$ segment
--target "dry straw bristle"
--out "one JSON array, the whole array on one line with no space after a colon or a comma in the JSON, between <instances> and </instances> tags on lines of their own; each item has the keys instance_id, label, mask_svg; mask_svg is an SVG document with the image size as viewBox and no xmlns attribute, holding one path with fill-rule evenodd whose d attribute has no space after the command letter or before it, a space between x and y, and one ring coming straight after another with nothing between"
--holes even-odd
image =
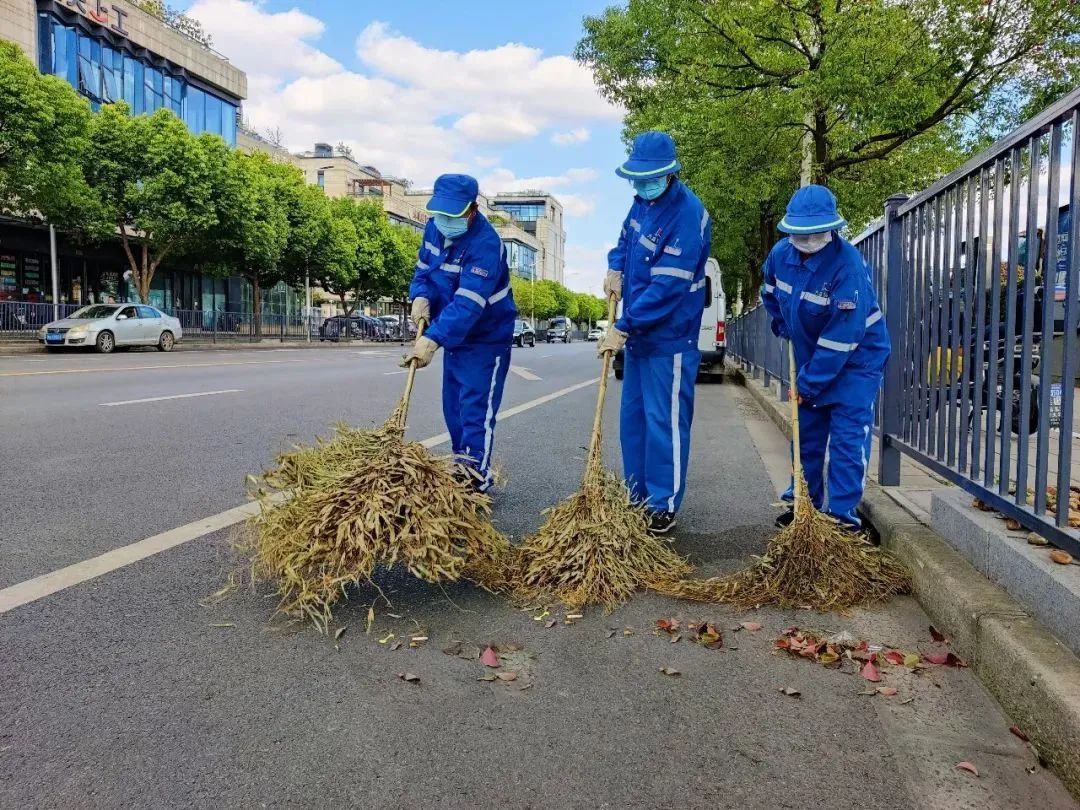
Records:
<instances>
[{"instance_id":1,"label":"dry straw bristle","mask_svg":"<svg viewBox=\"0 0 1080 810\"><path fill-rule=\"evenodd\" d=\"M779 532L769 544L764 555L745 569L730 575L700 580L685 579L658 584L656 589L664 594L694 601L731 604L741 611L765 604L777 604L783 607L811 607L822 611L839 610L880 601L910 589L910 579L902 565L888 552L847 531L833 519L820 513L804 497L793 522Z\"/></svg>"},{"instance_id":2,"label":"dry straw bristle","mask_svg":"<svg viewBox=\"0 0 1080 810\"><path fill-rule=\"evenodd\" d=\"M554 598L573 608L592 603L612 609L636 591L656 581L668 581L689 575L691 568L667 543L649 534L645 508L633 503L629 491L620 477L602 467L595 454L589 459L582 489L547 511L545 524L518 549L519 567L515 589L522 598L530 600Z\"/></svg>"},{"instance_id":3,"label":"dry straw bristle","mask_svg":"<svg viewBox=\"0 0 1080 810\"><path fill-rule=\"evenodd\" d=\"M369 581L377 566L401 566L427 582L455 581L464 577L495 590L506 581L511 560L508 541L490 525L490 499L455 478L453 459L434 456L419 443L405 441L400 409L382 426L373 430L356 430L339 425L335 438L279 455L277 467L256 479L252 494L262 508L251 520L242 549L250 556L254 578L275 583L280 597L279 612L311 620L324 630L335 604L343 597L347 586Z\"/></svg>"}]
</instances>

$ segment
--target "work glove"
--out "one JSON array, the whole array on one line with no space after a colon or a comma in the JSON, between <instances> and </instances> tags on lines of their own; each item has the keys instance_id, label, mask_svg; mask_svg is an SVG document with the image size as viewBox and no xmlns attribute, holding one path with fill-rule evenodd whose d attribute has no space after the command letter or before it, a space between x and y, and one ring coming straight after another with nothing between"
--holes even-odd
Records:
<instances>
[{"instance_id":1,"label":"work glove","mask_svg":"<svg viewBox=\"0 0 1080 810\"><path fill-rule=\"evenodd\" d=\"M414 361L418 369L428 366L431 362L439 346L436 342L426 337L422 336L416 340L411 352L403 356L400 366L405 369Z\"/></svg>"},{"instance_id":2,"label":"work glove","mask_svg":"<svg viewBox=\"0 0 1080 810\"><path fill-rule=\"evenodd\" d=\"M413 299L411 307L411 320L418 325L422 322L426 323L430 323L431 319L431 311L429 298L421 297Z\"/></svg>"},{"instance_id":3,"label":"work glove","mask_svg":"<svg viewBox=\"0 0 1080 810\"><path fill-rule=\"evenodd\" d=\"M628 335L612 325L608 327L603 339L598 346L597 356L601 358L607 353L615 353L623 349L626 343Z\"/></svg>"},{"instance_id":4,"label":"work glove","mask_svg":"<svg viewBox=\"0 0 1080 810\"><path fill-rule=\"evenodd\" d=\"M790 334L784 321L778 318L774 318L771 322L771 330L775 336L784 339L790 339Z\"/></svg>"},{"instance_id":5,"label":"work glove","mask_svg":"<svg viewBox=\"0 0 1080 810\"><path fill-rule=\"evenodd\" d=\"M613 294L617 303L622 297L622 292L623 274L617 271L609 270L606 275L603 286L604 295L605 299L610 298Z\"/></svg>"}]
</instances>

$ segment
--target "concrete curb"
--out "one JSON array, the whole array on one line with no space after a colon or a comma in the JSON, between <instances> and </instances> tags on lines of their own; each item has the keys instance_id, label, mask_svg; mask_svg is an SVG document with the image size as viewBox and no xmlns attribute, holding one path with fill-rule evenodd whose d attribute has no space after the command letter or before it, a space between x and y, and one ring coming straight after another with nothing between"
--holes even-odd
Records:
<instances>
[{"instance_id":1,"label":"concrete curb","mask_svg":"<svg viewBox=\"0 0 1080 810\"><path fill-rule=\"evenodd\" d=\"M881 486L868 482L862 506L863 514L879 533L883 545L895 554L912 572L915 596L936 625L952 639L952 645L1010 718L1024 731L1040 756L1075 797L1080 796L1080 660L1027 613L1013 598L981 574L941 537L892 500ZM736 372L727 374L729 380L743 385L783 434L791 439L790 417L784 404L777 401L766 388Z\"/></svg>"}]
</instances>

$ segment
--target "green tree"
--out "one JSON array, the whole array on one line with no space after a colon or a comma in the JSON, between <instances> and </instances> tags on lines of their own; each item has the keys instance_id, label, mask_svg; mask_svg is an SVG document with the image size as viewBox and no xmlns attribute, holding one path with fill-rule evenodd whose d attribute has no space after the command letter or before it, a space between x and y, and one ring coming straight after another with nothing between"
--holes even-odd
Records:
<instances>
[{"instance_id":1,"label":"green tree","mask_svg":"<svg viewBox=\"0 0 1080 810\"><path fill-rule=\"evenodd\" d=\"M975 144L965 134L965 119L993 116L996 91L1009 87L1013 103L1031 90L1033 76L1076 77L1078 9L1070 0L891 0L793 2L766 0L631 0L585 20L585 34L576 55L592 66L603 93L627 108L626 136L651 127L671 131L679 145L685 177L714 213L714 252L732 289L741 277L756 294L760 261L777 236L774 227L786 199L798 184L806 142L812 179L831 185L855 230L880 213L884 198L896 191L916 191L960 163Z\"/></svg>"},{"instance_id":2,"label":"green tree","mask_svg":"<svg viewBox=\"0 0 1080 810\"><path fill-rule=\"evenodd\" d=\"M511 286L517 308L522 317L530 320L535 327L539 321L548 319L559 313L558 304L551 286L542 282L534 282L512 274L511 279Z\"/></svg>"},{"instance_id":3,"label":"green tree","mask_svg":"<svg viewBox=\"0 0 1080 810\"><path fill-rule=\"evenodd\" d=\"M125 103L105 106L91 121L90 137L95 147L83 154L83 172L103 213L118 232L142 302L146 301L155 271L168 256L188 251L203 240L217 222L215 179L220 173L214 164L222 161L224 142L215 136L193 137L171 111L159 110L150 116L130 117Z\"/></svg>"},{"instance_id":4,"label":"green tree","mask_svg":"<svg viewBox=\"0 0 1080 810\"><path fill-rule=\"evenodd\" d=\"M291 279L283 258L289 243L289 175L262 153L246 154L236 150L228 153L216 175L217 222L207 246L220 273L239 275L250 283L252 291L252 311L257 335L261 335L262 319L262 291L282 281Z\"/></svg>"},{"instance_id":5,"label":"green tree","mask_svg":"<svg viewBox=\"0 0 1080 810\"><path fill-rule=\"evenodd\" d=\"M544 319L562 315L571 317L570 313L574 302L574 297L572 292L554 280L544 280L536 282L537 286L549 290L555 305L550 312L544 315L537 315Z\"/></svg>"},{"instance_id":6,"label":"green tree","mask_svg":"<svg viewBox=\"0 0 1080 810\"><path fill-rule=\"evenodd\" d=\"M42 75L13 42L0 42L0 213L32 218L41 218L62 229L81 231L97 236L106 234L111 228L85 180L82 167L84 157L92 152L90 134L91 114L88 102L76 94L70 85L57 77Z\"/></svg>"}]
</instances>

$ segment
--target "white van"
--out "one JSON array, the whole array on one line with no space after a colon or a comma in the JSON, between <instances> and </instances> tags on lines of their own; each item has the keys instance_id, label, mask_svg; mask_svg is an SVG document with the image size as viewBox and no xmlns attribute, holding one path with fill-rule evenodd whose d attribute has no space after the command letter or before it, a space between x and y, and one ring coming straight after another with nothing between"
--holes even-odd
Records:
<instances>
[{"instance_id":1,"label":"white van","mask_svg":"<svg viewBox=\"0 0 1080 810\"><path fill-rule=\"evenodd\" d=\"M726 353L726 297L723 289L720 269L717 261L710 257L706 263L705 270L706 300L698 340L698 348L702 355L698 377L699 381L723 382L723 370ZM615 355L613 366L616 379L623 379L624 368L622 350Z\"/></svg>"},{"instance_id":2,"label":"white van","mask_svg":"<svg viewBox=\"0 0 1080 810\"><path fill-rule=\"evenodd\" d=\"M706 277L706 302L699 334L698 347L702 356L698 379L722 382L726 350L726 296L723 288L721 272L716 259L708 258L705 269Z\"/></svg>"}]
</instances>

